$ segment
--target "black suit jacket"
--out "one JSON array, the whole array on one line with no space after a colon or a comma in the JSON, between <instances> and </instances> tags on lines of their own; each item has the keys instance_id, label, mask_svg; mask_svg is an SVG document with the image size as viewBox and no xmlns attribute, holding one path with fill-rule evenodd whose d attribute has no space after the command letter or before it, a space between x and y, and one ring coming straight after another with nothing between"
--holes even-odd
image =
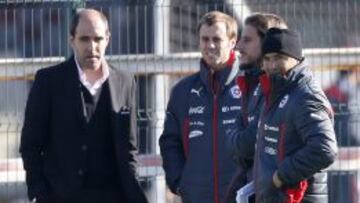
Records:
<instances>
[{"instance_id":1,"label":"black suit jacket","mask_svg":"<svg viewBox=\"0 0 360 203\"><path fill-rule=\"evenodd\" d=\"M29 199L50 194L61 197L76 194L81 186L81 180L79 176L80 147L83 141L80 137L85 123L81 98L79 77L74 58L68 60L58 65L40 70L36 73L35 80L29 95L26 108L24 125L22 131L20 150L23 160L28 188ZM135 84L133 76L124 72L110 68L110 75L108 80L111 102L111 126L115 148L119 181L123 195L128 203L141 203L147 201L135 177L136 128L135 101Z\"/></svg>"}]
</instances>

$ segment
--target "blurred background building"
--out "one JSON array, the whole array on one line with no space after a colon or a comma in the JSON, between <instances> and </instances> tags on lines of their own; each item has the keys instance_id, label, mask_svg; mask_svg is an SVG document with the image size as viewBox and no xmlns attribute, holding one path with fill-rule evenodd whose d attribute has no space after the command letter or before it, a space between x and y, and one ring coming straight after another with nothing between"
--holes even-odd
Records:
<instances>
[{"instance_id":1,"label":"blurred background building","mask_svg":"<svg viewBox=\"0 0 360 203\"><path fill-rule=\"evenodd\" d=\"M151 203L170 203L179 201L167 191L159 157L158 138L161 132L165 109L171 88L182 77L196 71L200 55L198 51L198 36L195 28L199 19L204 13L213 10L220 10L233 16L240 22L253 12L269 12L277 14L285 18L291 28L301 32L305 56L312 67L315 75L331 99L336 115L336 131L341 149L338 160L329 171L329 180L330 202L335 203L359 202L360 180L358 173L360 166L360 151L358 147L360 136L360 81L360 66L360 2L356 0L144 0L0 0L0 203L26 202L26 188L24 184L24 174L18 150L26 100L35 71L41 68L61 62L72 54L68 42L70 20L76 9L90 7L102 10L109 18L112 36L107 55L112 64L117 68L135 72L138 84L138 128L140 159L139 174Z\"/></svg>"}]
</instances>

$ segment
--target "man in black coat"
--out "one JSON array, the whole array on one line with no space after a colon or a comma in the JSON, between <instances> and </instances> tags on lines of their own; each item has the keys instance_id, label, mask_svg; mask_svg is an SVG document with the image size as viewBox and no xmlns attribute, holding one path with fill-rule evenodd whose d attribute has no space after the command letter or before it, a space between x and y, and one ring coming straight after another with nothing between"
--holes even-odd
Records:
<instances>
[{"instance_id":1,"label":"man in black coat","mask_svg":"<svg viewBox=\"0 0 360 203\"><path fill-rule=\"evenodd\" d=\"M56 66L43 69L37 72L33 86L30 92L26 108L24 126L22 132L20 150L24 164L29 199L40 203L73 202L109 202L142 203L148 202L135 177L136 126L134 90L135 91L134 77L129 74L112 68L106 63L104 55L110 38L110 33L107 19L101 12L91 9L83 9L75 15L70 30L70 43L75 55L68 60Z\"/></svg>"}]
</instances>

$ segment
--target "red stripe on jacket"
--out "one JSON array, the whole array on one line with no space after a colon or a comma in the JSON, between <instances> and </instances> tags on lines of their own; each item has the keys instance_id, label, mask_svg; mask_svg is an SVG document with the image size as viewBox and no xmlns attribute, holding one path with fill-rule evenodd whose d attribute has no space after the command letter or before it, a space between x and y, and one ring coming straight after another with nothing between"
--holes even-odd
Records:
<instances>
[{"instance_id":1,"label":"red stripe on jacket","mask_svg":"<svg viewBox=\"0 0 360 203\"><path fill-rule=\"evenodd\" d=\"M190 126L189 117L187 117L184 119L183 126L183 135L182 133L183 139L183 148L185 156L186 157L188 156L189 146L189 136Z\"/></svg>"},{"instance_id":2,"label":"red stripe on jacket","mask_svg":"<svg viewBox=\"0 0 360 203\"><path fill-rule=\"evenodd\" d=\"M247 99L249 88L249 86L246 80L246 76L244 75L237 77L237 81L236 81L239 87L241 92L242 92L241 102L242 108L243 121L246 127L247 125L248 127L248 121L247 117L248 117Z\"/></svg>"},{"instance_id":3,"label":"red stripe on jacket","mask_svg":"<svg viewBox=\"0 0 360 203\"><path fill-rule=\"evenodd\" d=\"M306 191L308 187L308 183L307 180L301 180L300 183L293 188L286 188L285 191L287 197L284 203L301 203L301 202L303 199ZM285 133L286 127L284 123L283 122L280 126L280 133L278 151L278 158L280 164L285 157Z\"/></svg>"},{"instance_id":4,"label":"red stripe on jacket","mask_svg":"<svg viewBox=\"0 0 360 203\"><path fill-rule=\"evenodd\" d=\"M219 198L219 183L218 164L218 107L217 98L218 97L214 96L213 113L213 159L214 159L213 163L214 163L213 167L214 179L214 202L216 203L220 203Z\"/></svg>"},{"instance_id":5,"label":"red stripe on jacket","mask_svg":"<svg viewBox=\"0 0 360 203\"><path fill-rule=\"evenodd\" d=\"M271 87L271 83L270 79L266 74L262 74L259 78L260 83L265 97L265 104L266 106L265 105L266 112L269 108L270 97Z\"/></svg>"}]
</instances>

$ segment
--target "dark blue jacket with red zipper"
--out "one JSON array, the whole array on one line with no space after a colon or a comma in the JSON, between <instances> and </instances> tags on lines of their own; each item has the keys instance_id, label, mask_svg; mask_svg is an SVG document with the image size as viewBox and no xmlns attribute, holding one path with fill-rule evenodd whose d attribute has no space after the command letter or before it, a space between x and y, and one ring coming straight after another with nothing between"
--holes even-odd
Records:
<instances>
[{"instance_id":1,"label":"dark blue jacket with red zipper","mask_svg":"<svg viewBox=\"0 0 360 203\"><path fill-rule=\"evenodd\" d=\"M241 109L241 94L235 80L238 74L238 60L233 53L228 63L228 67L222 70L217 72L213 75L203 61L200 62L200 71L182 80L173 88L167 108L164 129L159 141L167 183L172 192L180 195L184 203L222 203L228 186L232 176L236 168L236 164L232 159L230 151L226 149L225 138L227 131L235 125L235 120Z\"/></svg>"},{"instance_id":2,"label":"dark blue jacket with red zipper","mask_svg":"<svg viewBox=\"0 0 360 203\"><path fill-rule=\"evenodd\" d=\"M241 113L237 119L237 124L233 130L229 134L228 140L229 148L232 150L235 160L239 161L242 159L252 159L254 154L254 147L249 147L249 143L255 144L256 138L257 126L262 105L263 105L264 99L263 93L259 81L259 77L262 73L261 68L254 67L250 69L240 70L239 76L237 78L237 83L239 87L242 94L241 102L242 106L242 110Z\"/></svg>"},{"instance_id":3,"label":"dark blue jacket with red zipper","mask_svg":"<svg viewBox=\"0 0 360 203\"><path fill-rule=\"evenodd\" d=\"M229 188L229 192L227 195L226 202L230 202L235 199L236 191L247 183L253 180L252 171L257 129L257 126L261 108L263 104L263 95L259 81L259 77L262 72L260 68L256 66L244 69L241 69L239 75L236 80L241 92L241 101L242 109L236 121L238 123L229 132L227 136L227 142L228 148L231 152L235 161L238 163L238 168L233 177L232 182ZM253 147L249 147L249 145L253 145Z\"/></svg>"},{"instance_id":4,"label":"dark blue jacket with red zipper","mask_svg":"<svg viewBox=\"0 0 360 203\"><path fill-rule=\"evenodd\" d=\"M333 115L330 104L320 87L315 81L309 69L303 61L289 72L285 80L279 80L271 76L261 75L260 81L265 97L265 102L260 117L257 139L255 158L254 174L257 203L277 203L281 202L292 203L328 203L327 186L327 174L321 170L328 167L335 159L337 152L337 145L333 125ZM279 189L274 187L272 178L275 171L278 171L280 180L284 183L283 187Z\"/></svg>"}]
</instances>

